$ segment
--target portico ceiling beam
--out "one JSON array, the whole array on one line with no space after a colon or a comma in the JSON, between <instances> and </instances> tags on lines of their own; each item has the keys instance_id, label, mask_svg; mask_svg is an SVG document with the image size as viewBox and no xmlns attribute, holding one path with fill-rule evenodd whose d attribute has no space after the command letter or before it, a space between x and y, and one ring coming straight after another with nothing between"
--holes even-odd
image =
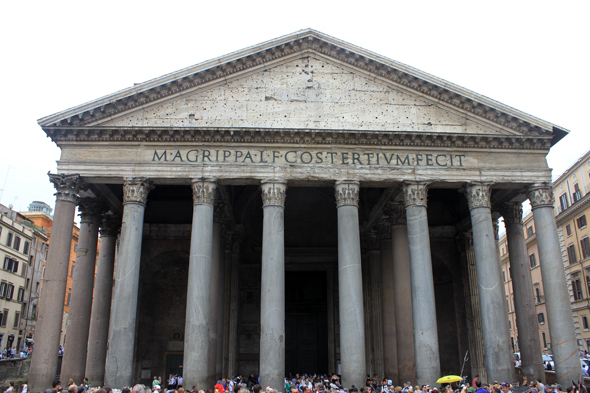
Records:
<instances>
[{"instance_id":1,"label":"portico ceiling beam","mask_svg":"<svg viewBox=\"0 0 590 393\"><path fill-rule=\"evenodd\" d=\"M89 186L90 190L95 194L105 199L108 204L110 211L116 215L122 215L123 211L122 202L112 192L105 184L97 183L90 183Z\"/></svg>"},{"instance_id":2,"label":"portico ceiling beam","mask_svg":"<svg viewBox=\"0 0 590 393\"><path fill-rule=\"evenodd\" d=\"M396 187L392 187L387 189L381 196L371 211L368 219L362 224L361 229L362 233L368 232L372 227L375 224L380 220L383 215L383 209L386 203L394 199L400 192L400 188Z\"/></svg>"}]
</instances>

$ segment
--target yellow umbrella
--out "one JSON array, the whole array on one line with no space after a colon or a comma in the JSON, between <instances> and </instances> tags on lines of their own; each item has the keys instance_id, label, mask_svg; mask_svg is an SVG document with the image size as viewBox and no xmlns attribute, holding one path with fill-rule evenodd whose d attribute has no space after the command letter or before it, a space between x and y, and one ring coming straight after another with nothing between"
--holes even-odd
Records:
<instances>
[{"instance_id":1,"label":"yellow umbrella","mask_svg":"<svg viewBox=\"0 0 590 393\"><path fill-rule=\"evenodd\" d=\"M453 375L449 375L440 378L435 382L442 384L447 383L458 382L462 380L463 379L461 376Z\"/></svg>"}]
</instances>

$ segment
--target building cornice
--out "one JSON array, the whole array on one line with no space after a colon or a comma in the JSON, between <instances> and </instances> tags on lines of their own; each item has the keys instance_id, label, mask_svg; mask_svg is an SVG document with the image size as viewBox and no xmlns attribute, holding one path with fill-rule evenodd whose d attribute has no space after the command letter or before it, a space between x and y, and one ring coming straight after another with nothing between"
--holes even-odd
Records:
<instances>
[{"instance_id":1,"label":"building cornice","mask_svg":"<svg viewBox=\"0 0 590 393\"><path fill-rule=\"evenodd\" d=\"M558 226L563 225L567 221L568 221L578 214L582 213L585 208L590 207L590 193L587 194L567 209L562 212L556 216L556 223Z\"/></svg>"},{"instance_id":2,"label":"building cornice","mask_svg":"<svg viewBox=\"0 0 590 393\"><path fill-rule=\"evenodd\" d=\"M269 41L159 77L87 103L43 118L37 121L46 132L51 127L80 127L109 119L114 116L178 94L184 93L217 80L225 80L236 74L269 66L285 58L315 53L371 74L378 78L388 80L401 87L489 121L523 135L538 135L551 136L553 145L569 132L562 128L419 70L311 29L301 31Z\"/></svg>"},{"instance_id":3,"label":"building cornice","mask_svg":"<svg viewBox=\"0 0 590 393\"><path fill-rule=\"evenodd\" d=\"M327 130L321 129L285 129L279 130L267 128L229 128L195 127L170 128L160 127L45 127L46 134L56 143L77 142L143 142L168 143L172 142L183 143L227 143L256 144L263 143L325 145L360 145L453 148L539 150L549 151L552 142L552 136L523 136L468 134L447 134L438 132L392 131Z\"/></svg>"}]
</instances>

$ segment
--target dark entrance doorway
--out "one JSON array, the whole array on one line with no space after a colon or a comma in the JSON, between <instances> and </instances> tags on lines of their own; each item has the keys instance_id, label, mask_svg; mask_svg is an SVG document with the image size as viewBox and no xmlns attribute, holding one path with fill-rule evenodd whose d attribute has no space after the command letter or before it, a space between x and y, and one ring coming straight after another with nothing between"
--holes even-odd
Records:
<instances>
[{"instance_id":1,"label":"dark entrance doorway","mask_svg":"<svg viewBox=\"0 0 590 393\"><path fill-rule=\"evenodd\" d=\"M327 314L327 275L325 271L286 271L285 288L286 302L285 306L286 314L285 326L286 336L286 373L309 373L328 373L328 337Z\"/></svg>"}]
</instances>

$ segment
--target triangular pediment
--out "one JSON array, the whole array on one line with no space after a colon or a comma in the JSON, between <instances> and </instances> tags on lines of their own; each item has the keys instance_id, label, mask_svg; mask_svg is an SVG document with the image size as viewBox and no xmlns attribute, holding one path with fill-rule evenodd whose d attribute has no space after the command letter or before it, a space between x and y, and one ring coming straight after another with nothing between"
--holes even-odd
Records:
<instances>
[{"instance_id":1,"label":"triangular pediment","mask_svg":"<svg viewBox=\"0 0 590 393\"><path fill-rule=\"evenodd\" d=\"M260 44L132 87L94 101L39 120L39 124L52 138L70 128L83 129L102 127L189 127L393 131L486 135L495 134L503 135L552 137L554 143L567 133L561 128L398 62L386 58L313 30L306 30Z\"/></svg>"}]
</instances>

